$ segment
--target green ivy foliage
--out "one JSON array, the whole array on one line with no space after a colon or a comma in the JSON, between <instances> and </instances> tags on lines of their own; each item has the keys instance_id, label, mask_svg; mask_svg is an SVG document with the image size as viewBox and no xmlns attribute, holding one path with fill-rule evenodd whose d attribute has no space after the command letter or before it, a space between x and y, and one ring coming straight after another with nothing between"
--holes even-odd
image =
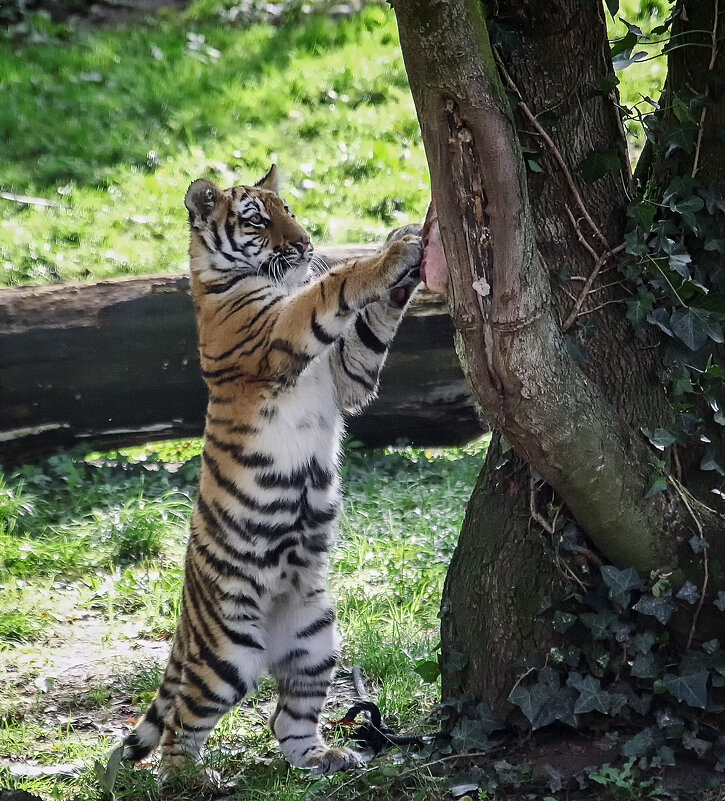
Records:
<instances>
[{"instance_id":1,"label":"green ivy foliage","mask_svg":"<svg viewBox=\"0 0 725 801\"><path fill-rule=\"evenodd\" d=\"M637 759L639 768L657 768L673 764L676 752L689 752L711 764L718 772L725 772L725 735L722 726L725 716L725 650L716 638L684 651L673 642L666 625L678 607L691 608L700 601L699 589L689 582L675 593L664 576L641 577L633 568L623 570L604 564L586 589L573 585L563 607L552 612L552 628L561 634L561 645L552 649L539 666L522 665L522 678L508 698L520 711L524 725L533 731L558 722L578 728L602 728L605 718L616 718L629 734L620 738L621 755ZM725 592L713 604L725 619ZM571 525L567 537L579 536Z\"/></svg>"}]
</instances>

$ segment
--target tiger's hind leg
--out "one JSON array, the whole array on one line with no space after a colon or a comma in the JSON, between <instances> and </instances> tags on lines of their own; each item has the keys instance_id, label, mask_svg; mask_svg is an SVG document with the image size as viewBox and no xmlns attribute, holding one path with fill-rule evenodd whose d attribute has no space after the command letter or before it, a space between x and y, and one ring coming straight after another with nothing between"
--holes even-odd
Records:
<instances>
[{"instance_id":1,"label":"tiger's hind leg","mask_svg":"<svg viewBox=\"0 0 725 801\"><path fill-rule=\"evenodd\" d=\"M316 773L343 771L360 766L362 761L358 753L348 748L330 748L324 741L320 732L320 717L337 660L338 639L331 599L324 588L317 588L301 594L287 595L274 615L273 638L274 658L269 667L270 672L277 681L279 694L277 707L270 721L270 727L277 738L285 757L292 766L312 769Z\"/></svg>"},{"instance_id":2,"label":"tiger's hind leg","mask_svg":"<svg viewBox=\"0 0 725 801\"><path fill-rule=\"evenodd\" d=\"M203 749L209 736L223 715L255 687L262 670L261 659L235 652L229 660L205 647L195 656L189 656L184 664L182 677L174 703L166 716L161 744L161 758L160 781L164 783L173 782L176 777L185 779L190 768L201 762ZM219 786L219 776L207 766L199 766L196 771L207 785ZM250 651L245 648L235 651Z\"/></svg>"}]
</instances>

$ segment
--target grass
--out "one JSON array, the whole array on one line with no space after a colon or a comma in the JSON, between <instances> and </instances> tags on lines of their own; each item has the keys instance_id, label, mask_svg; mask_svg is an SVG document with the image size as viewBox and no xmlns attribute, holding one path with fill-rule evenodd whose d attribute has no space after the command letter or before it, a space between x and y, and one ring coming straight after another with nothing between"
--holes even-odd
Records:
<instances>
[{"instance_id":1,"label":"grass","mask_svg":"<svg viewBox=\"0 0 725 801\"><path fill-rule=\"evenodd\" d=\"M184 12L167 13L142 24L92 29L53 24L39 15L30 17L30 35L19 41L0 37L0 94L5 112L0 118L0 140L5 143L0 161L0 191L47 199L51 207L24 205L0 199L0 285L100 279L113 276L186 270L188 235L182 199L190 180L205 175L225 184L256 181L275 160L285 175L284 194L318 243L380 240L392 227L423 217L429 198L428 176L417 120L409 92L392 11L375 5L342 22L318 15L283 27L232 23L221 1L197 0ZM620 73L622 102L629 105L659 94L666 67L661 59L639 63ZM647 31L665 16L665 2L625 0L621 16L639 21ZM631 127L635 154L643 142L635 122ZM614 39L626 32L622 23L609 24Z\"/></svg>"},{"instance_id":2,"label":"grass","mask_svg":"<svg viewBox=\"0 0 725 801\"><path fill-rule=\"evenodd\" d=\"M77 30L43 24L49 30L23 43L0 42L0 82L7 111L0 121L0 138L7 143L0 168L0 189L50 199L52 207L23 206L0 200L0 283L8 285L61 280L96 280L107 276L185 270L188 234L182 198L190 181L204 174L224 184L257 181L276 160L285 175L285 193L301 221L318 241L352 242L379 239L394 225L423 217L429 194L419 131L400 54L392 12L374 6L346 21L317 16L292 27L253 26L246 28L222 22L210 3L195 3L187 12L120 29Z\"/></svg>"},{"instance_id":3,"label":"grass","mask_svg":"<svg viewBox=\"0 0 725 801\"><path fill-rule=\"evenodd\" d=\"M87 762L103 757L111 741L88 726L88 718L103 721L120 701L127 716L137 716L153 697L162 669L156 662L122 666L120 674L110 667L93 685L63 690L62 672L48 668L49 646L74 643L87 619L100 631L94 654L111 655L120 643L139 637L166 638L174 631L182 580L182 557L193 495L198 479L200 441L194 440L82 457L62 456L0 477L0 587L0 666L12 679L0 705L0 761ZM345 644L343 665L360 664L388 722L397 729L414 730L424 725L438 695L437 684L425 684L413 670L418 660L435 658L438 638L437 613L443 578L486 445L485 439L466 448L426 451L404 448L370 452L349 448L344 464L345 498L339 542L333 554L331 574ZM210 742L211 759L221 763L226 775L243 772L236 799L266 795L279 801L313 797L345 786L351 777L310 781L287 769L265 724L274 685L266 681L249 704L226 717ZM47 778L13 779L13 785L48 796L69 799L94 799L97 783L89 769L77 779L60 784ZM124 769L119 778L117 798L157 798L152 775ZM46 723L43 709L57 707L63 722ZM355 790L364 794L376 786L374 774ZM91 646L80 636L74 659ZM229 748L241 749L241 755L229 755Z\"/></svg>"}]
</instances>

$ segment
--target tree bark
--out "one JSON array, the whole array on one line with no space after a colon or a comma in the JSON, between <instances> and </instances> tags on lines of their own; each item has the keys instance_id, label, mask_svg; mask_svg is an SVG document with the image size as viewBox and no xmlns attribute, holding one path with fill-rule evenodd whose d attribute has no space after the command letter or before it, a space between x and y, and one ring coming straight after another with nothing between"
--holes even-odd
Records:
<instances>
[{"instance_id":1,"label":"tree bark","mask_svg":"<svg viewBox=\"0 0 725 801\"><path fill-rule=\"evenodd\" d=\"M116 447L175 437L199 436L203 430L207 393L200 376L193 308L185 276L159 276L86 284L22 288L0 291L0 462L7 467L73 446L89 450ZM367 445L389 445L404 441L426 446L463 444L482 432L478 411L454 353L452 326L443 302L423 290L412 303L384 367L378 399L360 416L349 418L349 435ZM359 252L355 247L325 251L326 258Z\"/></svg>"},{"instance_id":2,"label":"tree bark","mask_svg":"<svg viewBox=\"0 0 725 801\"><path fill-rule=\"evenodd\" d=\"M553 488L607 560L622 567L672 570L676 582L687 577L702 586L702 565L686 543L698 528L676 489L645 497L658 473L651 450L638 428L670 414L649 342L637 347L622 310L622 288L603 286L624 229L628 163L622 154L619 170L588 187L580 180L575 167L593 150L621 150L623 139L614 104L594 88L611 70L602 10L598 2L498 3L496 17L519 37L511 51L499 51L505 87L515 95L520 122L536 141L544 141L547 172L527 185L515 127L495 62L481 8L476 0L395 0L404 58L420 121L450 274L449 299L462 364L489 420L506 436L521 458ZM528 508L528 482L511 478L503 488L488 463L470 505L443 599L443 654L462 650L470 657L460 687L500 704L510 688L511 674L490 667L511 664L515 658L548 651L551 641L529 617L534 604L512 602L509 596L527 586L540 593L556 582L550 558L537 544L540 530L529 530L523 511ZM563 272L562 258L571 261L571 273L586 278L599 271L590 287L602 295L586 295L580 308L597 327L564 332L578 317L570 313L581 289L551 279ZM701 513L711 544L710 588L725 586L725 544L718 518ZM473 613L466 598L483 588L495 594ZM548 133L538 119L553 110L555 122ZM484 507L499 529L487 524L479 510ZM515 547L528 555L523 563L513 552ZM501 530L512 542L511 549L503 544ZM498 663L487 658L492 646ZM533 572L541 581L526 583ZM500 626L493 617L504 610Z\"/></svg>"}]
</instances>

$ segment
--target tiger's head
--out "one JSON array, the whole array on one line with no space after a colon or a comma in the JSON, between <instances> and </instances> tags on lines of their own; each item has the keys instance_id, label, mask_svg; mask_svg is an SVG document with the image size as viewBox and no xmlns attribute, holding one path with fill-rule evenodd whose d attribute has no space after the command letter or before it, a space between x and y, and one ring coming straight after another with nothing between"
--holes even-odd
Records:
<instances>
[{"instance_id":1,"label":"tiger's head","mask_svg":"<svg viewBox=\"0 0 725 801\"><path fill-rule=\"evenodd\" d=\"M218 279L222 274L243 273L265 277L279 284L294 286L304 283L308 279L313 251L309 235L297 221L285 202L278 194L277 170L274 164L265 177L253 186L237 186L221 191L211 180L199 179L193 182L186 193L185 204L188 211L191 234L191 268L204 283Z\"/></svg>"}]
</instances>

